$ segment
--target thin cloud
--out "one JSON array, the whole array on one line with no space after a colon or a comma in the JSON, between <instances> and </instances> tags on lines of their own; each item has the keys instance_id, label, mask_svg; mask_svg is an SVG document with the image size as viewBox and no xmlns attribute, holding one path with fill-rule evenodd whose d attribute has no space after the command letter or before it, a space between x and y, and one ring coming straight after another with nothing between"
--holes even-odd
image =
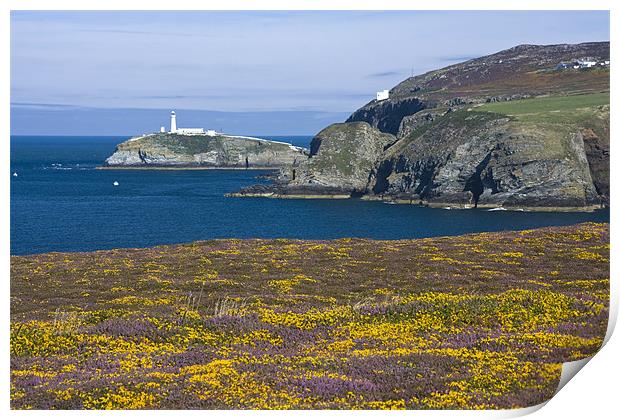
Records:
<instances>
[{"instance_id":1,"label":"thin cloud","mask_svg":"<svg viewBox=\"0 0 620 420\"><path fill-rule=\"evenodd\" d=\"M438 61L447 62L462 62L477 58L485 54L480 54L478 55L462 55L450 56L438 57L437 59Z\"/></svg>"},{"instance_id":2,"label":"thin cloud","mask_svg":"<svg viewBox=\"0 0 620 420\"><path fill-rule=\"evenodd\" d=\"M140 96L129 96L129 98L138 99L221 99L229 97L229 95L142 95ZM126 98L128 97L123 97Z\"/></svg>"},{"instance_id":3,"label":"thin cloud","mask_svg":"<svg viewBox=\"0 0 620 420\"><path fill-rule=\"evenodd\" d=\"M13 108L21 108L34 110L35 109L42 109L52 111L59 111L81 109L87 109L87 107L78 106L74 105L56 104L44 103L22 102L13 102L9 105Z\"/></svg>"},{"instance_id":4,"label":"thin cloud","mask_svg":"<svg viewBox=\"0 0 620 420\"><path fill-rule=\"evenodd\" d=\"M130 35L147 35L170 36L184 37L201 38L211 38L213 37L205 34L197 33L185 33L173 32L151 31L125 30L123 29L83 29L79 32L102 33L112 33Z\"/></svg>"},{"instance_id":5,"label":"thin cloud","mask_svg":"<svg viewBox=\"0 0 620 420\"><path fill-rule=\"evenodd\" d=\"M255 99L268 97L275 98L287 98L292 97L296 98L301 97L311 99L356 99L365 98L372 94L368 92L342 91L334 90L335 91L318 90L296 89L248 89L240 90L235 88L231 88L223 93L211 94L191 94L183 95L179 94L143 95L126 95L121 98L140 99L227 99L231 98L240 99Z\"/></svg>"},{"instance_id":6,"label":"thin cloud","mask_svg":"<svg viewBox=\"0 0 620 420\"><path fill-rule=\"evenodd\" d=\"M384 71L386 72L382 72L374 73L366 75L367 78L383 78L402 75L402 72L396 71Z\"/></svg>"}]
</instances>

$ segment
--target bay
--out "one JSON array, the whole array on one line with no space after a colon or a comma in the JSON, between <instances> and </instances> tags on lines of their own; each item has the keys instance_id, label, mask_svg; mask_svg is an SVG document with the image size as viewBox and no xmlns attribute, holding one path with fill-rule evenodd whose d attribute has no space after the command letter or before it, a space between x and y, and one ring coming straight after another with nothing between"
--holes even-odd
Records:
<instances>
[{"instance_id":1,"label":"bay","mask_svg":"<svg viewBox=\"0 0 620 420\"><path fill-rule=\"evenodd\" d=\"M56 251L89 251L103 249L150 246L219 238L275 238L330 239L346 237L359 237L379 239L397 239L455 235L474 232L526 229L545 226L567 225L586 221L609 222L609 211L556 213L503 211L489 211L485 209L457 210L436 209L407 205L396 205L358 200L311 200L225 197L226 193L257 183L269 182L256 177L269 171L195 170L189 171L135 170L96 170L126 136L108 137L78 137L11 136L11 254L18 255ZM308 147L311 136L257 136Z\"/></svg>"}]
</instances>

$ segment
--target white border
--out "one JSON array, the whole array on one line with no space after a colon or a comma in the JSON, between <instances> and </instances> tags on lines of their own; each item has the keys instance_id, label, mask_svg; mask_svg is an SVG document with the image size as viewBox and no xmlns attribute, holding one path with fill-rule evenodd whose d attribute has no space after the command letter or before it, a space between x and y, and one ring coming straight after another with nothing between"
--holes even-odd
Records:
<instances>
[{"instance_id":1,"label":"white border","mask_svg":"<svg viewBox=\"0 0 620 420\"><path fill-rule=\"evenodd\" d=\"M4 301L0 318L4 381L0 391L0 399L4 413L12 417L38 418L42 415L75 418L82 417L117 416L165 418L176 414L191 418L208 416L215 419L236 416L250 417L254 419L283 418L293 415L300 418L334 418L351 417L376 419L386 416L404 418L484 418L513 417L541 407L507 412L440 412L418 411L392 412L369 411L355 412L344 411L262 412L252 411L188 412L153 411L143 412L45 412L9 411L9 298L10 294L9 279L9 174L10 162L9 158L10 36L10 10L200 10L409 10L611 10L611 37L613 69L611 78L612 88L616 86L615 67L618 62L616 28L620 28L619 12L620 2L609 0L580 1L576 0L468 0L419 1L409 0L341 0L229 0L225 2L210 0L141 1L121 0L63 0L54 2L47 0L4 0L0 5L0 39L2 79L0 94L4 100L0 102L1 160L6 179L0 185L3 202L0 225L4 240L0 244L2 282ZM588 363L588 367L579 373L577 378L569 382L544 408L530 415L530 419L559 418L575 419L592 418L609 418L616 409L619 366L617 355L620 349L617 337L608 335L609 343ZM618 187L620 183L615 166L615 147L612 147L611 164L612 206L611 219L616 220ZM618 307L617 264L612 266L612 312L610 316L610 333L616 320ZM618 121L611 118L611 131L615 140L619 128ZM611 108L615 110L619 104L617 95L611 95ZM617 261L617 253L615 245L612 249L612 261ZM612 238L617 237L614 221L612 227Z\"/></svg>"}]
</instances>

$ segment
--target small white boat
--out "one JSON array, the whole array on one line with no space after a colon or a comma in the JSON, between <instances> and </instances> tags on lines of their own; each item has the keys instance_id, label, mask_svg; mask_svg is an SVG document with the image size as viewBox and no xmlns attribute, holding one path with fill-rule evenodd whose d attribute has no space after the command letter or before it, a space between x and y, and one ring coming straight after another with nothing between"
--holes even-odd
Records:
<instances>
[{"instance_id":1,"label":"small white boat","mask_svg":"<svg viewBox=\"0 0 620 420\"><path fill-rule=\"evenodd\" d=\"M18 176L17 172L15 172L11 175L14 177L17 177Z\"/></svg>"},{"instance_id":2,"label":"small white boat","mask_svg":"<svg viewBox=\"0 0 620 420\"><path fill-rule=\"evenodd\" d=\"M119 182L118 181L114 181L113 184L114 186L118 186L119 184Z\"/></svg>"}]
</instances>

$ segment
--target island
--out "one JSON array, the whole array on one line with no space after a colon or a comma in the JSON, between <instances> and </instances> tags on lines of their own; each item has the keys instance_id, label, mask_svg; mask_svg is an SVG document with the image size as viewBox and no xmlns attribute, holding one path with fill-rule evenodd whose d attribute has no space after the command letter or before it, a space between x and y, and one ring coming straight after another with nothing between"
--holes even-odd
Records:
<instances>
[{"instance_id":1,"label":"island","mask_svg":"<svg viewBox=\"0 0 620 420\"><path fill-rule=\"evenodd\" d=\"M455 208L483 207L505 209L563 211L590 211L609 205L609 42L593 42L573 45L523 45L409 78L387 91L378 92L377 97L356 111L344 122L331 125L318 133L312 141L308 158L284 167L273 184L251 186L229 195L237 197L307 198L352 198Z\"/></svg>"},{"instance_id":2,"label":"island","mask_svg":"<svg viewBox=\"0 0 620 420\"><path fill-rule=\"evenodd\" d=\"M252 137L227 135L221 133L205 132L192 133L174 132L161 132L132 138L118 145L112 155L106 159L103 169L133 168L186 169L205 169L212 168L235 169L275 169L295 165L302 160L307 159L308 150L288 143Z\"/></svg>"}]
</instances>

